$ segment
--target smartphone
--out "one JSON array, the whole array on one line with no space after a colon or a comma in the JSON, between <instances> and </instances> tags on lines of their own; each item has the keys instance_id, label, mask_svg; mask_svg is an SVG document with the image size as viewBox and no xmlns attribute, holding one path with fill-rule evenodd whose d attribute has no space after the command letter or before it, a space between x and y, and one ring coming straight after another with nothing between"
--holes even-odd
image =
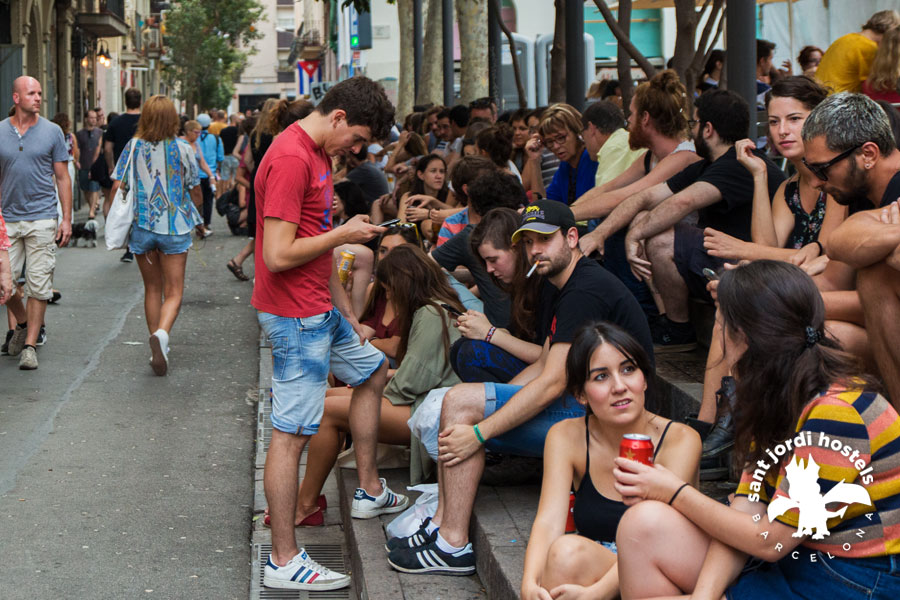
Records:
<instances>
[{"instance_id":1,"label":"smartphone","mask_svg":"<svg viewBox=\"0 0 900 600\"><path fill-rule=\"evenodd\" d=\"M445 303L441 303L440 306L447 311L450 315L454 317L459 317L463 315L461 313L450 305Z\"/></svg>"},{"instance_id":2,"label":"smartphone","mask_svg":"<svg viewBox=\"0 0 900 600\"><path fill-rule=\"evenodd\" d=\"M389 227L396 224L400 222L400 218L395 218L384 222L377 225L379 227Z\"/></svg>"},{"instance_id":3,"label":"smartphone","mask_svg":"<svg viewBox=\"0 0 900 600\"><path fill-rule=\"evenodd\" d=\"M713 270L709 268L704 268L702 271L705 277L710 281L714 281L719 279L719 275Z\"/></svg>"}]
</instances>

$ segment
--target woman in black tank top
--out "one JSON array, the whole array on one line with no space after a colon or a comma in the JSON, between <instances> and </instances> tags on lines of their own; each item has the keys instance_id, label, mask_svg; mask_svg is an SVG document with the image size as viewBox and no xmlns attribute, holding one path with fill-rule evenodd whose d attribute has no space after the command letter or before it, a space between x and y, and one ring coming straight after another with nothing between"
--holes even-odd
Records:
<instances>
[{"instance_id":1,"label":"woman in black tank top","mask_svg":"<svg viewBox=\"0 0 900 600\"><path fill-rule=\"evenodd\" d=\"M644 399L652 396L653 369L642 346L623 330L609 323L594 323L582 329L572 343L566 363L567 391L587 406L587 417L565 420L552 427L545 442L543 482L540 501L527 548L521 593L524 600L554 598L564 590L586 593L590 598L613 598L619 595L615 548L616 527L626 507L616 489L613 471L622 436L628 432L649 435L655 447L654 461L696 483L701 447L699 436L689 427L660 417L647 409ZM577 535L564 535L569 505L569 492L576 489L574 511Z\"/></svg>"}]
</instances>

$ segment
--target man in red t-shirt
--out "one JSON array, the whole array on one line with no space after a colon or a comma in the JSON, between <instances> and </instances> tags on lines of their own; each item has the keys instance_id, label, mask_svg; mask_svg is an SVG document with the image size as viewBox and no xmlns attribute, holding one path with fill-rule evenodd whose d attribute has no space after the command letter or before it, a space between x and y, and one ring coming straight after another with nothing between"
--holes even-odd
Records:
<instances>
[{"instance_id":1,"label":"man in red t-shirt","mask_svg":"<svg viewBox=\"0 0 900 600\"><path fill-rule=\"evenodd\" d=\"M252 300L261 326L271 343L273 356L272 397L273 433L264 471L264 485L270 513L273 549L265 568L264 586L305 590L330 590L349 586L350 577L330 571L311 560L303 549L298 549L294 536L300 455L310 436L317 433L323 411L329 370L353 387L350 420L359 478L351 513L354 518L367 518L403 510L409 502L405 496L393 493L377 475L376 450L381 398L388 370L384 355L366 341L333 265L332 249L343 244L366 242L385 230L369 223L367 215L360 215L333 229L331 156L357 152L371 140L386 138L395 114L380 85L366 78L353 78L340 83L328 92L315 111L283 131L271 145L260 164L255 180L257 218L255 263L256 279Z\"/></svg>"}]
</instances>

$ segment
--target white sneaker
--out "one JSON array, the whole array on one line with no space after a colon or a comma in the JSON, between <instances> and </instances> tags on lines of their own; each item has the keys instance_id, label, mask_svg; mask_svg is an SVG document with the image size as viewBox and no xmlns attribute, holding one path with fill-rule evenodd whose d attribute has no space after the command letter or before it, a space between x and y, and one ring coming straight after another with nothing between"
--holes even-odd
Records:
<instances>
[{"instance_id":1,"label":"white sneaker","mask_svg":"<svg viewBox=\"0 0 900 600\"><path fill-rule=\"evenodd\" d=\"M149 343L152 355L150 361L151 366L155 374L159 376L164 376L167 372L168 361L167 357L168 349L168 335L164 330L160 329L149 337Z\"/></svg>"},{"instance_id":2,"label":"white sneaker","mask_svg":"<svg viewBox=\"0 0 900 600\"><path fill-rule=\"evenodd\" d=\"M408 506L410 500L406 496L392 492L388 487L384 478L379 478L383 488L383 492L377 497L370 496L363 488L357 488L352 502L351 517L358 519L369 519L384 514L388 514L400 512Z\"/></svg>"},{"instance_id":3,"label":"white sneaker","mask_svg":"<svg viewBox=\"0 0 900 600\"><path fill-rule=\"evenodd\" d=\"M274 564L270 555L264 570L263 586L271 588L298 590L334 590L346 587L350 584L350 576L334 572L320 565L311 559L302 547L298 554L291 559L285 566L279 567Z\"/></svg>"}]
</instances>

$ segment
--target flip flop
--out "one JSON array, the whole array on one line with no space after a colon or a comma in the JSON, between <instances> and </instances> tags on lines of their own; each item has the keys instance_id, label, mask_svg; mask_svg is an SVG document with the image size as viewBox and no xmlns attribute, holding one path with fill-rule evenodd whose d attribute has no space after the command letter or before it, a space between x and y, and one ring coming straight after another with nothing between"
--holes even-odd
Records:
<instances>
[{"instance_id":1,"label":"flip flop","mask_svg":"<svg viewBox=\"0 0 900 600\"><path fill-rule=\"evenodd\" d=\"M248 281L249 277L243 272L242 267L238 265L231 260L226 264L227 268L231 271L236 278L241 281Z\"/></svg>"}]
</instances>

